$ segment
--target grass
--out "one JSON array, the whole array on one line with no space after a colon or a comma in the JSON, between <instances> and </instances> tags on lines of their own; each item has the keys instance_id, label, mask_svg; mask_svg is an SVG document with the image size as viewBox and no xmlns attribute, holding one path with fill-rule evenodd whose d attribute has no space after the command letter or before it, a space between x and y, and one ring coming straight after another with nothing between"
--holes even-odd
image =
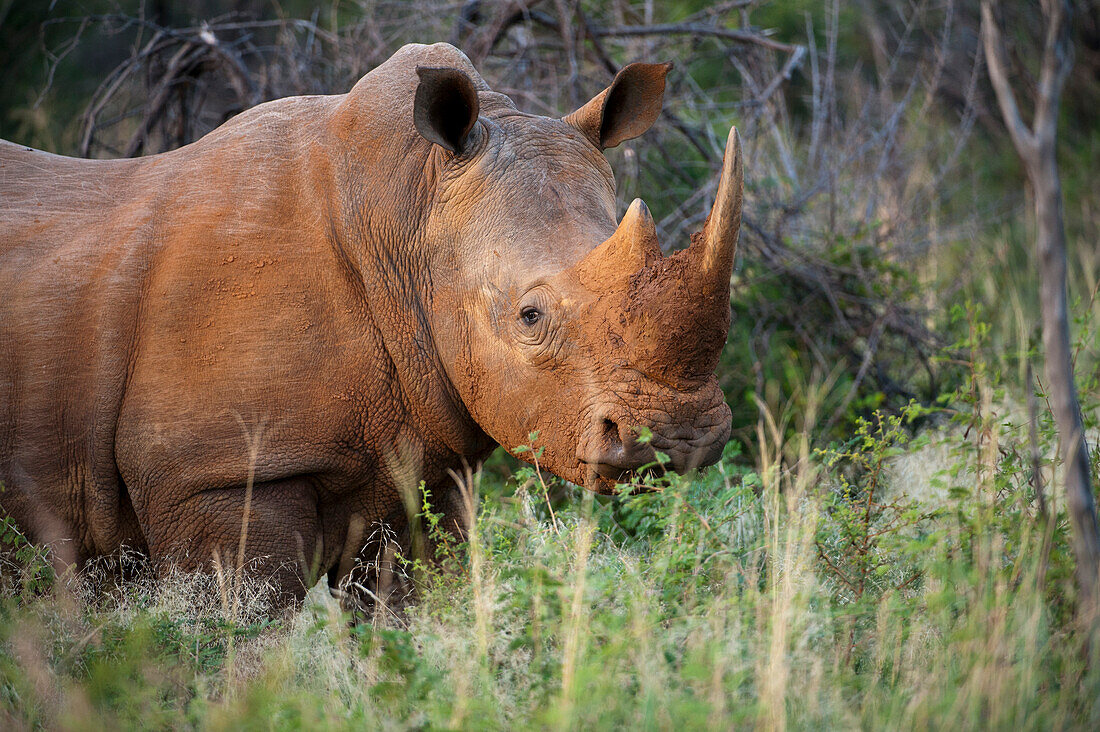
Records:
<instances>
[{"instance_id":1,"label":"grass","mask_svg":"<svg viewBox=\"0 0 1100 732\"><path fill-rule=\"evenodd\" d=\"M418 728L921 728L1094 728L1100 721L1100 674L1076 623L1067 523L1053 494L1050 518L1040 514L1014 410L996 406L992 384L977 385L977 400L955 402L954 423L929 432L912 429L929 411L918 406L862 421L849 443L818 446L811 441L813 408L824 386L799 394L799 409L762 410L757 430L758 457L750 467L734 442L719 465L705 474L670 478L655 492L605 501L575 490L552 506L539 473L487 471L473 479L482 497L475 531L458 566L424 577L420 602L401 617L354 623L320 587L290 616L267 620L260 587L244 586L239 601L227 599L214 579L176 573L156 581L148 567L135 563L124 582L107 566L52 580L34 569L42 554L23 547L24 589L9 571L0 611L0 726L7 728ZM898 468L931 449L947 467L934 472ZM1046 448L1054 435L1041 423Z\"/></svg>"}]
</instances>

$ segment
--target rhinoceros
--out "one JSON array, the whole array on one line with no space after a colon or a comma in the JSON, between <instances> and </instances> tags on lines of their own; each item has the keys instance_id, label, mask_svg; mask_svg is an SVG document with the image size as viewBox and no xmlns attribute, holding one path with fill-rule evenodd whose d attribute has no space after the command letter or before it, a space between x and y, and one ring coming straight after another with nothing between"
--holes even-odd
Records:
<instances>
[{"instance_id":1,"label":"rhinoceros","mask_svg":"<svg viewBox=\"0 0 1100 732\"><path fill-rule=\"evenodd\" d=\"M292 604L322 572L334 586L350 571L348 559L369 553L370 526L385 526L406 537L409 524L402 483L421 479L445 523L458 524L462 506L450 470L484 459L498 444L575 484L607 493L662 451L675 471L713 464L730 436L731 414L714 374L730 323L730 283L741 215L742 181L740 141L731 129L715 203L702 231L681 252L663 256L648 208L636 199L616 225L615 180L603 151L644 133L659 116L669 64L625 65L606 90L561 120L521 113L507 96L492 91L460 50L438 44L405 46L342 95L287 98L261 104L178 150L136 159L82 161L0 141L0 506L28 536L76 564L129 547L190 569L210 569L213 558L267 559L281 598Z\"/></svg>"}]
</instances>

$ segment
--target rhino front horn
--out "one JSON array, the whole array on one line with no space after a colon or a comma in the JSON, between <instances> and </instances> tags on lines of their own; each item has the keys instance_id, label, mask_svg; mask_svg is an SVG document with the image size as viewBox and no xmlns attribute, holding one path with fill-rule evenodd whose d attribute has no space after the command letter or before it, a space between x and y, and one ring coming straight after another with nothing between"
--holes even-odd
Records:
<instances>
[{"instance_id":1,"label":"rhino front horn","mask_svg":"<svg viewBox=\"0 0 1100 732\"><path fill-rule=\"evenodd\" d=\"M721 176L715 201L701 233L695 236L692 248L698 250L697 261L705 282L712 284L714 288L727 293L739 236L743 196L743 175L741 142L735 126L730 131L725 149Z\"/></svg>"}]
</instances>

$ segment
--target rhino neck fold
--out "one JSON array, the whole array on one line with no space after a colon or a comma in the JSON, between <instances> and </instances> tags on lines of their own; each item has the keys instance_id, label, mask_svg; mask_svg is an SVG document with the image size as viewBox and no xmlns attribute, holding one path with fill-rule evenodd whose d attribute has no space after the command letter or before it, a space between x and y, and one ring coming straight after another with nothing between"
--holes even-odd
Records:
<instances>
[{"instance_id":1,"label":"rhino neck fold","mask_svg":"<svg viewBox=\"0 0 1100 732\"><path fill-rule=\"evenodd\" d=\"M407 414L417 433L459 455L478 456L494 444L472 418L448 376L447 364L443 364L431 331L432 293L431 253L421 233L423 218L431 205L438 173L433 146L419 135L412 124L410 112L418 78L414 68L438 58L436 65L468 67L479 89L488 89L466 59L449 47L408 47L362 79L334 110L328 124L329 151L343 151L332 156L328 205L335 223L330 235L337 257L344 263L362 305L356 310L372 322L391 361Z\"/></svg>"},{"instance_id":2,"label":"rhino neck fold","mask_svg":"<svg viewBox=\"0 0 1100 732\"><path fill-rule=\"evenodd\" d=\"M406 408L406 420L415 424L415 432L461 456L482 455L494 444L473 419L448 376L431 332L432 283L429 252L420 235L421 216L431 192L423 184L425 169L431 165L428 145L410 139L386 146L393 155L371 160L345 158L334 172L338 199L329 203L337 223L330 231L330 238L337 257L344 265L359 300L357 311L374 325L387 353Z\"/></svg>"}]
</instances>

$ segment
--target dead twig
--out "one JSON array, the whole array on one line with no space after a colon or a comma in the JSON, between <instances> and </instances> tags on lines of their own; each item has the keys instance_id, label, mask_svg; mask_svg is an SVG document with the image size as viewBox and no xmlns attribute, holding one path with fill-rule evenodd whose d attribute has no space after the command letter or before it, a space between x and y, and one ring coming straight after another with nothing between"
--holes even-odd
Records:
<instances>
[{"instance_id":1,"label":"dead twig","mask_svg":"<svg viewBox=\"0 0 1100 732\"><path fill-rule=\"evenodd\" d=\"M650 25L604 27L600 26L589 26L590 33L597 37L617 37L687 35L695 37L708 36L745 44L758 45L769 49L786 53L794 53L798 46L777 41L763 34L749 30L731 29L701 24L654 24Z\"/></svg>"}]
</instances>

